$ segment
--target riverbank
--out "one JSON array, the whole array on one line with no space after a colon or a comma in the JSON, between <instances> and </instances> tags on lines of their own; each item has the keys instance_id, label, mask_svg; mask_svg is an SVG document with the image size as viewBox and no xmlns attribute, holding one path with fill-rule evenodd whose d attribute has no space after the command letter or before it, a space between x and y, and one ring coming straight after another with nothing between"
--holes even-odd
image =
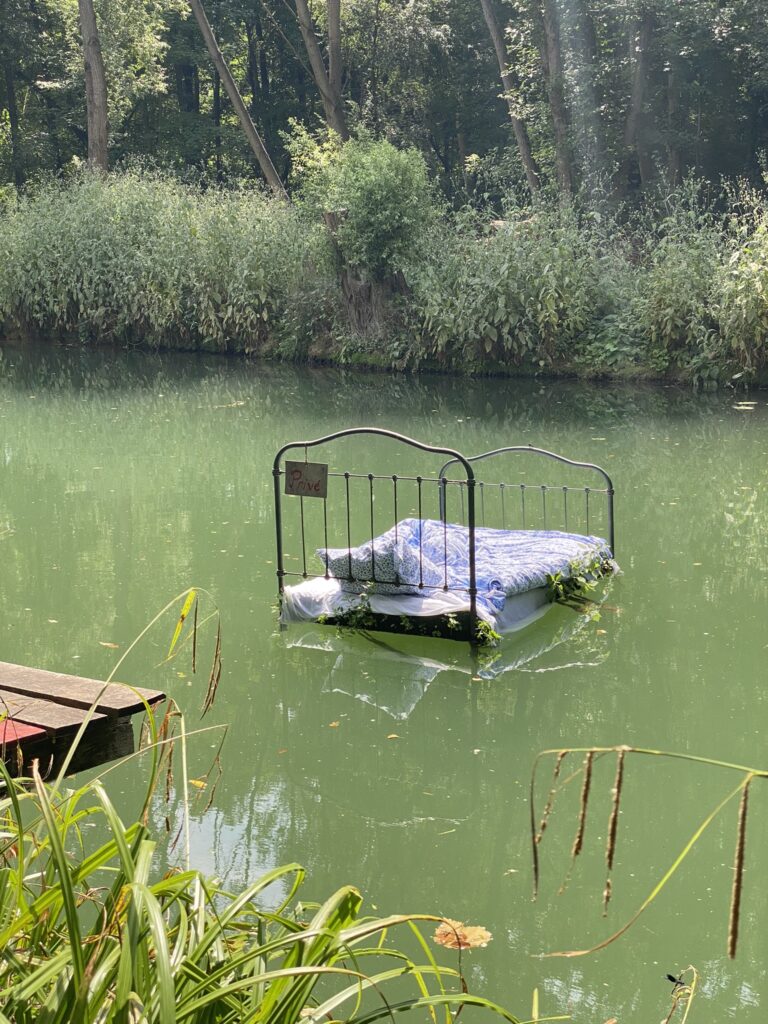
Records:
<instances>
[{"instance_id":1,"label":"riverbank","mask_svg":"<svg viewBox=\"0 0 768 1024\"><path fill-rule=\"evenodd\" d=\"M427 187L398 220L396 189L387 196L388 214L371 228L364 207L329 225L318 214L318 199L287 205L252 189L202 191L167 176L131 171L104 178L88 175L43 186L0 209L0 328L7 339L43 338L55 342L236 353L278 360L395 370L416 369L478 375L550 375L597 379L662 380L702 385L765 380L768 298L761 284L768 269L768 221L757 199L725 194L705 207L698 184L690 181L657 207L622 214L564 206L506 209L503 218L491 220L491 211L439 210Z\"/></svg>"}]
</instances>

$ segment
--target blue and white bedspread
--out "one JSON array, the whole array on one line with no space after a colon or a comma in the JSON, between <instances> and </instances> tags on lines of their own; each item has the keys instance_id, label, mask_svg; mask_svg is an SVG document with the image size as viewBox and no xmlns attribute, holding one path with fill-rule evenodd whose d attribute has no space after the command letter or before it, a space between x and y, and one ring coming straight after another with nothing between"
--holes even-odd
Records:
<instances>
[{"instance_id":1,"label":"blue and white bedspread","mask_svg":"<svg viewBox=\"0 0 768 1024\"><path fill-rule=\"evenodd\" d=\"M342 590L359 593L363 589L382 594L426 594L433 588L465 589L469 587L468 532L465 527L433 520L404 519L387 532L356 548L320 549L316 552L329 576L340 579ZM603 538L553 531L509 531L478 527L476 531L476 573L478 604L494 616L503 609L506 597L547 585L547 575L561 574L566 579L575 566L586 568L596 560L609 561L613 555Z\"/></svg>"}]
</instances>

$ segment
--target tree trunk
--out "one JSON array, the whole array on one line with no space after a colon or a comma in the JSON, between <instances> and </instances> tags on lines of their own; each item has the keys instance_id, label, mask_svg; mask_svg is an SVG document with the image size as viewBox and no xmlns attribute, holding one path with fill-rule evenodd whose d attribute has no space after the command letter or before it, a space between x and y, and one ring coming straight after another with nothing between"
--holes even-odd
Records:
<instances>
[{"instance_id":1,"label":"tree trunk","mask_svg":"<svg viewBox=\"0 0 768 1024\"><path fill-rule=\"evenodd\" d=\"M572 60L577 94L571 106L571 124L580 153L585 178L590 178L592 183L608 175L608 147L601 111L604 105L603 90L597 73L600 67L600 56L598 34L588 0L566 0L563 9L567 18L565 33L571 42Z\"/></svg>"},{"instance_id":2,"label":"tree trunk","mask_svg":"<svg viewBox=\"0 0 768 1024\"><path fill-rule=\"evenodd\" d=\"M344 140L349 138L340 90L340 44L335 65L330 69L338 79L339 89L335 88L330 76L330 72L326 70L307 0L296 0L296 10L300 29L314 79L320 94L327 124L333 130ZM336 1L329 0L329 8ZM335 40L333 46L337 45ZM329 19L331 14L329 9Z\"/></svg>"},{"instance_id":3,"label":"tree trunk","mask_svg":"<svg viewBox=\"0 0 768 1024\"><path fill-rule=\"evenodd\" d=\"M541 185L539 169L532 152L525 122L516 115L513 97L514 84L507 68L507 56L503 38L495 13L491 5L491 0L481 0L482 9L496 54L501 78L504 89L519 154L525 172L528 185L532 193L538 191Z\"/></svg>"},{"instance_id":4,"label":"tree trunk","mask_svg":"<svg viewBox=\"0 0 768 1024\"><path fill-rule=\"evenodd\" d=\"M93 0L78 0L80 22L85 70L88 151L88 164L104 171L108 170L108 113L106 80Z\"/></svg>"},{"instance_id":5,"label":"tree trunk","mask_svg":"<svg viewBox=\"0 0 768 1024\"><path fill-rule=\"evenodd\" d=\"M467 156L466 139L458 112L456 115L456 135L458 162L463 184L464 190L468 193L470 189L469 177L467 173L466 160Z\"/></svg>"},{"instance_id":6,"label":"tree trunk","mask_svg":"<svg viewBox=\"0 0 768 1024\"><path fill-rule=\"evenodd\" d=\"M3 62L6 97L6 105L8 112L10 131L12 172L16 188L20 189L24 183L23 161L21 149L21 140L13 70L10 60L6 56Z\"/></svg>"},{"instance_id":7,"label":"tree trunk","mask_svg":"<svg viewBox=\"0 0 768 1024\"><path fill-rule=\"evenodd\" d=\"M381 0L375 0L371 33L369 88L371 101L371 117L374 133L378 133L380 127L379 70L379 35L381 27Z\"/></svg>"},{"instance_id":8,"label":"tree trunk","mask_svg":"<svg viewBox=\"0 0 768 1024\"><path fill-rule=\"evenodd\" d=\"M277 195L288 200L287 193L253 122L214 36L200 0L190 0L190 4L212 60L248 140L266 181Z\"/></svg>"},{"instance_id":9,"label":"tree trunk","mask_svg":"<svg viewBox=\"0 0 768 1024\"><path fill-rule=\"evenodd\" d=\"M374 277L347 263L337 243L336 236L343 214L327 211L322 214L335 251L339 281L346 304L350 326L355 333L379 338L396 320L397 316L396 297L410 294L410 290L401 271L380 278Z\"/></svg>"},{"instance_id":10,"label":"tree trunk","mask_svg":"<svg viewBox=\"0 0 768 1024\"><path fill-rule=\"evenodd\" d=\"M251 111L253 116L256 117L256 112L259 108L259 103L261 96L261 87L258 75L256 45L253 32L253 27L250 23L246 23L245 27L247 47L247 53L246 76L251 93Z\"/></svg>"},{"instance_id":11,"label":"tree trunk","mask_svg":"<svg viewBox=\"0 0 768 1024\"><path fill-rule=\"evenodd\" d=\"M328 42L328 77L331 90L337 96L341 97L342 73L341 36L341 0L327 0Z\"/></svg>"},{"instance_id":12,"label":"tree trunk","mask_svg":"<svg viewBox=\"0 0 768 1024\"><path fill-rule=\"evenodd\" d=\"M637 161L641 185L646 185L651 177L653 169L650 157L642 135L642 124L646 91L650 48L654 30L654 16L652 11L646 10L642 16L639 26L634 24L630 33L630 56L633 62L630 102L625 124L624 139L625 155L622 166L620 188L624 190L628 187L634 157Z\"/></svg>"},{"instance_id":13,"label":"tree trunk","mask_svg":"<svg viewBox=\"0 0 768 1024\"><path fill-rule=\"evenodd\" d=\"M682 176L682 158L680 148L680 136L681 132L680 117L680 90L677 69L672 64L667 74L668 149L668 173L671 185L675 186L680 183Z\"/></svg>"},{"instance_id":14,"label":"tree trunk","mask_svg":"<svg viewBox=\"0 0 768 1024\"><path fill-rule=\"evenodd\" d=\"M216 70L214 70L213 81L213 105L212 114L214 125L215 172L217 184L222 182L223 177L222 154L221 117L221 81L220 76Z\"/></svg>"},{"instance_id":15,"label":"tree trunk","mask_svg":"<svg viewBox=\"0 0 768 1024\"><path fill-rule=\"evenodd\" d=\"M187 113L200 114L200 107L199 79L196 65L190 63L176 64L176 91L180 111Z\"/></svg>"},{"instance_id":16,"label":"tree trunk","mask_svg":"<svg viewBox=\"0 0 768 1024\"><path fill-rule=\"evenodd\" d=\"M571 152L568 111L565 99L564 82L564 69L562 55L558 13L555 0L536 0L536 18L539 23L540 42L539 47L541 59L545 74L547 91L554 132L555 156L558 181L562 191L570 193L573 189L572 156Z\"/></svg>"}]
</instances>

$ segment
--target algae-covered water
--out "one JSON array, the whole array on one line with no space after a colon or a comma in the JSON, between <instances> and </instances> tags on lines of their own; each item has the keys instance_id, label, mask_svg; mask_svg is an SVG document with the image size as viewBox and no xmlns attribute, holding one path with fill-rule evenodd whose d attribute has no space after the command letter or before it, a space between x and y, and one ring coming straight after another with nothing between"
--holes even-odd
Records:
<instances>
[{"instance_id":1,"label":"algae-covered water","mask_svg":"<svg viewBox=\"0 0 768 1024\"><path fill-rule=\"evenodd\" d=\"M471 986L525 1016L537 986L542 1014L566 1012L583 1024L660 1021L669 1007L668 973L695 964L702 988L690 1021L766 1019L768 808L760 782L753 787L747 843L741 942L735 963L725 957L737 807L733 801L707 830L667 887L623 938L596 955L539 960L534 954L590 947L618 929L640 906L711 809L739 780L730 772L630 755L626 765L609 915L601 911L615 756L596 761L582 854L568 870L580 799L578 778L558 798L541 849L541 893L532 902L527 790L534 757L541 749L630 744L767 768L768 600L768 394L695 394L679 389L375 375L247 364L214 358L6 348L0 358L0 659L100 678L166 601L193 583L213 595L222 617L223 671L218 699L204 726L227 726L220 781L211 807L196 806L191 833L193 863L238 887L273 865L297 860L309 870L306 897L321 899L345 881L362 887L369 909L432 911L488 927L495 939L464 959ZM271 463L280 444L365 422L473 453L504 444L532 443L607 467L616 485L617 554L625 574L613 581L599 620L579 620L573 611L556 609L504 648L507 671L479 681L465 649L445 641L409 640L405 657L331 628L277 630ZM169 619L131 654L120 676L171 690L196 728L206 672L192 676L187 656L162 665L174 624ZM110 774L112 791L124 815L135 810L141 770L135 763ZM203 774L220 736L214 729L191 741L191 774ZM542 773L539 800L546 799L551 761ZM582 757L569 754L562 772L576 772ZM349 452L362 463L368 454L360 440Z\"/></svg>"}]
</instances>

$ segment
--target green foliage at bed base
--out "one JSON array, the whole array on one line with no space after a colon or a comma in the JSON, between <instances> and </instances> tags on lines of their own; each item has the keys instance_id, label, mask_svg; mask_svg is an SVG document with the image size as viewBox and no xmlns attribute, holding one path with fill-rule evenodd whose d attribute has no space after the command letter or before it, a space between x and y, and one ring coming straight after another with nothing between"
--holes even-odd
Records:
<instances>
[{"instance_id":1,"label":"green foliage at bed base","mask_svg":"<svg viewBox=\"0 0 768 1024\"><path fill-rule=\"evenodd\" d=\"M615 567L613 561L597 557L588 562L573 561L569 565L567 572L546 574L547 597L551 601L582 611L591 603L590 595L595 589L600 579L615 572Z\"/></svg>"},{"instance_id":2,"label":"green foliage at bed base","mask_svg":"<svg viewBox=\"0 0 768 1024\"><path fill-rule=\"evenodd\" d=\"M365 596L357 607L346 610L337 609L332 616L321 616L317 621L321 624L335 625L341 629L351 629L363 631L375 631L471 642L469 615L468 611L432 616L387 615L374 612ZM476 641L479 647L494 647L502 639L487 622L479 620L476 627Z\"/></svg>"}]
</instances>

